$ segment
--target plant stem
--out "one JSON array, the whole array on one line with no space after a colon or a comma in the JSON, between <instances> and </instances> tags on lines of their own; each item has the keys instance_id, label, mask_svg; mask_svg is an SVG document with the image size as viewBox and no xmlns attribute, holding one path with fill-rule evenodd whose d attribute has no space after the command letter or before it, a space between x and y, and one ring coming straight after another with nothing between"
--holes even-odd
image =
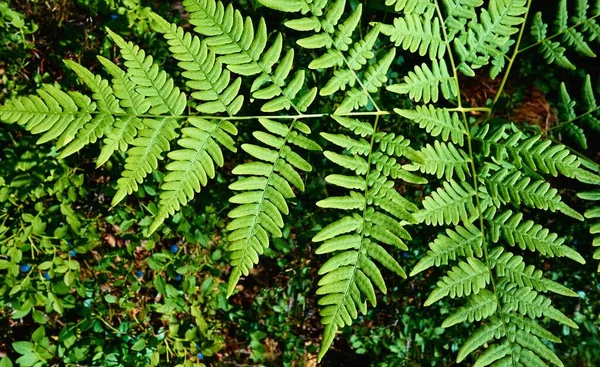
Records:
<instances>
[{"instance_id":1,"label":"plant stem","mask_svg":"<svg viewBox=\"0 0 600 367\"><path fill-rule=\"evenodd\" d=\"M519 47L522 40L523 35L532 1L533 0L528 0L526 7L526 10L517 41L512 55L510 59L499 88L494 99L492 103L492 110L495 105L499 99L501 95L504 88L513 65L519 52Z\"/></svg>"}]
</instances>

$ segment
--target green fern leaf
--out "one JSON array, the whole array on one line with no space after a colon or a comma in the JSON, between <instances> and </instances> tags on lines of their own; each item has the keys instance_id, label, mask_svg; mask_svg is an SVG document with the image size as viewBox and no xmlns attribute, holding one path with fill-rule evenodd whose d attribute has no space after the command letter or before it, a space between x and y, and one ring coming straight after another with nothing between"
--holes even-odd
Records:
<instances>
[{"instance_id":1,"label":"green fern leaf","mask_svg":"<svg viewBox=\"0 0 600 367\"><path fill-rule=\"evenodd\" d=\"M559 66L568 69L574 70L575 66L571 62L565 55L566 49L561 46L559 42L547 40L547 31L548 25L543 22L541 12L539 12L534 16L531 30L531 34L535 37L536 41L540 43L539 50L548 64L554 63Z\"/></svg>"},{"instance_id":2,"label":"green fern leaf","mask_svg":"<svg viewBox=\"0 0 600 367\"><path fill-rule=\"evenodd\" d=\"M429 0L421 1L423 0L386 0L384 5L390 6L394 6L394 10L397 12L402 12L407 15L411 15L414 14L418 15L422 14L426 12L434 12L435 8L434 4Z\"/></svg>"},{"instance_id":3,"label":"green fern leaf","mask_svg":"<svg viewBox=\"0 0 600 367\"><path fill-rule=\"evenodd\" d=\"M497 276L505 278L521 287L529 287L540 292L546 292L550 291L565 296L578 297L577 293L549 279L543 278L541 271L537 270L531 265L527 266L523 261L523 257L515 255L499 247L491 250L489 256L492 263L492 267L496 272Z\"/></svg>"},{"instance_id":4,"label":"green fern leaf","mask_svg":"<svg viewBox=\"0 0 600 367\"><path fill-rule=\"evenodd\" d=\"M465 180L469 172L469 165L471 160L466 152L459 148L458 149L451 143L441 143L436 140L433 147L428 144L419 151L422 156L422 163L417 164L421 172L435 175L438 179L443 177L447 180L452 179L456 175L461 180Z\"/></svg>"},{"instance_id":5,"label":"green fern leaf","mask_svg":"<svg viewBox=\"0 0 600 367\"><path fill-rule=\"evenodd\" d=\"M420 66L416 65L414 70L404 77L404 83L391 85L386 88L390 91L401 94L408 94L410 98L417 102L423 101L425 103L438 101L440 91L444 99L449 99L457 97L458 93L458 87L455 80L450 74L445 62L442 58L441 60L433 60L431 68L424 63Z\"/></svg>"},{"instance_id":6,"label":"green fern leaf","mask_svg":"<svg viewBox=\"0 0 600 367\"><path fill-rule=\"evenodd\" d=\"M465 227L457 226L454 230L446 229L446 235L439 235L434 241L429 244L430 249L413 269L410 274L411 277L433 266L439 267L448 264L450 260L455 260L461 257L479 257L483 256L483 239L480 230L471 223L466 223Z\"/></svg>"},{"instance_id":7,"label":"green fern leaf","mask_svg":"<svg viewBox=\"0 0 600 367\"><path fill-rule=\"evenodd\" d=\"M493 242L498 242L501 236L511 246L517 246L522 249L528 249L531 251L536 251L545 256L552 257L567 257L582 264L586 263L581 255L569 247L564 245L564 239L558 237L557 233L552 233L547 229L536 223L530 220L523 221L523 213L513 213L510 209L503 213L492 218L488 218Z\"/></svg>"},{"instance_id":8,"label":"green fern leaf","mask_svg":"<svg viewBox=\"0 0 600 367\"><path fill-rule=\"evenodd\" d=\"M484 288L490 281L490 273L485 264L473 257L468 257L467 262L461 261L458 265L453 267L437 284L434 290L425 301L424 306L428 306L447 296L452 298L459 297L468 296L472 294L478 294L480 290Z\"/></svg>"},{"instance_id":9,"label":"green fern leaf","mask_svg":"<svg viewBox=\"0 0 600 367\"><path fill-rule=\"evenodd\" d=\"M442 328L447 328L462 322L467 321L471 322L483 320L495 314L497 309L497 301L495 295L491 292L484 289L481 289L478 294L472 294L469 298L467 304L461 307L452 314L446 318L442 324Z\"/></svg>"},{"instance_id":10,"label":"green fern leaf","mask_svg":"<svg viewBox=\"0 0 600 367\"><path fill-rule=\"evenodd\" d=\"M464 138L467 134L465 128L456 112L451 113L446 109L440 108L436 108L432 105L427 106L416 106L415 110L407 110L395 109L395 112L404 117L419 124L420 127L425 129L433 137L441 136L444 141L451 140L454 144L464 145Z\"/></svg>"},{"instance_id":11,"label":"green fern leaf","mask_svg":"<svg viewBox=\"0 0 600 367\"><path fill-rule=\"evenodd\" d=\"M421 56L428 55L431 60L438 60L443 58L446 51L446 47L441 30L439 19L433 16L434 12L430 12L429 15L421 16L416 13L407 14L403 17L396 17L392 26L385 24L381 26L381 32L390 37L391 41L404 50L408 50L412 53L417 53Z\"/></svg>"},{"instance_id":12,"label":"green fern leaf","mask_svg":"<svg viewBox=\"0 0 600 367\"><path fill-rule=\"evenodd\" d=\"M352 156L327 151L325 155L335 163L352 171L355 176L334 174L325 178L328 182L350 190L349 195L337 197L329 197L316 203L319 207L349 210L350 214L324 228L312 240L324 243L315 251L319 254L333 253L332 257L324 263L318 273L323 276L319 283L317 294L323 295L318 304L324 306L321 312L322 322L326 327L319 358L323 356L332 343L335 334L340 327L351 324L359 311L366 313L366 306L363 302L363 296L374 306L376 305L375 286L386 294L387 290L382 274L373 259L386 268L405 278L405 271L394 258L380 243L406 250L403 240L410 240L410 234L402 227L401 220L411 223L417 222L412 214L417 208L401 196L394 188L394 182L388 179L388 175L395 171L389 168L389 160L399 158L409 151L409 142L400 136L376 131L377 122L374 127L367 123L344 117L334 117L341 125L350 129L357 135L364 137L371 135L369 144L363 139L358 140L341 134L327 134L323 136L336 145L349 151ZM367 156L367 162L361 156Z\"/></svg>"},{"instance_id":13,"label":"green fern leaf","mask_svg":"<svg viewBox=\"0 0 600 367\"><path fill-rule=\"evenodd\" d=\"M115 120L113 115L124 112L119 106L119 102L115 97L112 89L107 81L99 76L93 74L84 67L73 61L69 60L64 60L65 64L74 71L93 93L92 98L97 102L99 114L83 126L80 133L77 136L61 153L58 157L63 158L74 153L79 150L85 145L93 143L104 135L106 131L110 129Z\"/></svg>"},{"instance_id":14,"label":"green fern leaf","mask_svg":"<svg viewBox=\"0 0 600 367\"><path fill-rule=\"evenodd\" d=\"M244 19L240 12L229 5L226 9L222 2L213 0L185 0L182 4L190 14L190 23L195 26L195 31L207 37L204 41L210 50L220 56L219 61L226 65L228 69L237 74L247 76L258 75L250 87L253 97L262 100L270 100L260 109L265 112L274 112L293 108L299 113L305 112L316 96L316 87L304 94L298 95L303 86L305 77L304 71L299 71L293 74L289 80L294 56L293 49L287 52L285 56L281 59L282 43L282 36L278 35L273 43L267 49L267 29L264 19L260 19L258 26L255 31L252 20L248 18ZM234 83L235 89L226 92L230 99L238 85ZM278 66L273 70L278 61ZM295 6L290 2L289 6Z\"/></svg>"},{"instance_id":15,"label":"green fern leaf","mask_svg":"<svg viewBox=\"0 0 600 367\"><path fill-rule=\"evenodd\" d=\"M182 137L177 143L182 149L172 151L167 155L172 161L165 167L170 172L164 177L164 182L161 186L160 201L157 213L148 231L150 235L161 225L168 216L172 215L182 207L186 205L202 187L207 185L209 179L214 178L216 173L215 166L222 167L224 163L223 155L220 145L236 153L235 143L230 135L237 135L237 129L229 122L225 120L215 121L209 121L199 118L190 117L188 120L193 127L182 128Z\"/></svg>"},{"instance_id":16,"label":"green fern leaf","mask_svg":"<svg viewBox=\"0 0 600 367\"><path fill-rule=\"evenodd\" d=\"M489 125L485 125L475 131L472 138L482 143L483 147L483 155L490 156L492 152L491 148L494 147L496 151L494 156L497 161L509 161L518 169L525 167L537 172L548 174L556 177L559 173L567 177L571 178L575 177L578 169L581 164L577 156L571 153L567 147L561 144L554 144L549 140L542 140L541 135L534 135L529 137L519 130L511 124L501 126L491 131Z\"/></svg>"},{"instance_id":17,"label":"green fern leaf","mask_svg":"<svg viewBox=\"0 0 600 367\"><path fill-rule=\"evenodd\" d=\"M383 84L388 80L386 75L391 64L395 57L395 49L391 49L386 55L374 64L370 66L364 74L362 84L364 90L360 90L357 88L352 88L348 93L338 108L336 109L335 114L339 114L348 113L355 109L366 106L369 101L370 96L369 93L376 93Z\"/></svg>"},{"instance_id":18,"label":"green fern leaf","mask_svg":"<svg viewBox=\"0 0 600 367\"><path fill-rule=\"evenodd\" d=\"M269 236L278 237L282 236L281 229L284 225L282 215L289 212L285 199L295 197L290 184L301 190L305 189L302 179L296 170L310 171L312 167L292 150L289 145L315 147L320 149L316 143L299 145L295 142L300 133L308 134L311 130L302 122L293 119L287 126L276 121L262 118L258 120L268 132L258 136L268 136L263 142L276 149L266 148L252 144L241 145L243 150L258 161L240 164L232 172L237 175L248 176L229 186L233 190L242 192L230 198L231 202L240 205L229 212L229 217L233 219L226 228L231 231L227 238L230 243L228 250L231 254L231 264L233 268L229 279L227 296L232 294L241 275L247 276L251 268L259 262L259 257L269 245Z\"/></svg>"},{"instance_id":19,"label":"green fern leaf","mask_svg":"<svg viewBox=\"0 0 600 367\"><path fill-rule=\"evenodd\" d=\"M169 118L159 118L155 119L143 119L144 128L139 131L138 137L133 141L132 146L127 152L127 157L122 175L117 182L118 189L113 198L111 205L114 206L126 197L138 189L138 184L142 183L147 174L158 168L158 161L162 158L161 154L166 151L170 150L170 141L176 138L178 134L174 131L178 128L177 122Z\"/></svg>"},{"instance_id":20,"label":"green fern leaf","mask_svg":"<svg viewBox=\"0 0 600 367\"><path fill-rule=\"evenodd\" d=\"M457 224L461 221L465 223L469 223L476 219L472 213L476 213L475 207L473 203L473 199L476 194L475 190L464 180L460 184L453 180L443 182L443 188L439 188L429 196L423 200L423 209L417 214L417 218L429 225Z\"/></svg>"},{"instance_id":21,"label":"green fern leaf","mask_svg":"<svg viewBox=\"0 0 600 367\"><path fill-rule=\"evenodd\" d=\"M151 17L155 22L155 29L164 35L170 46L170 50L174 58L179 61L178 66L184 70L182 76L189 80L186 85L198 91L191 94L192 97L202 101L196 108L200 113L213 114L226 111L229 116L233 116L241 109L243 102L243 96L239 95L241 83L241 78L237 78L232 84L229 70L223 70L221 61L216 59L215 54L209 50L206 43L201 42L199 38L183 31L181 27L169 23L157 14L151 13Z\"/></svg>"},{"instance_id":22,"label":"green fern leaf","mask_svg":"<svg viewBox=\"0 0 600 367\"><path fill-rule=\"evenodd\" d=\"M457 65L457 69L468 76L475 76L474 70L486 65L490 62L490 57L494 57L501 53L500 49L508 43L511 35L518 32L517 26L524 21L523 16L527 12L526 0L493 0L489 2L488 9L482 9L479 17L478 22L470 24L467 30L461 33L454 41L455 50L461 62Z\"/></svg>"},{"instance_id":23,"label":"green fern leaf","mask_svg":"<svg viewBox=\"0 0 600 367\"><path fill-rule=\"evenodd\" d=\"M529 287L521 287L514 283L512 283L507 279L502 279L497 288L501 289L503 308L506 312L516 311L523 315L532 318L537 318L543 316L547 317L572 328L578 329L578 327L574 322L561 312L552 306L550 299L539 294Z\"/></svg>"},{"instance_id":24,"label":"green fern leaf","mask_svg":"<svg viewBox=\"0 0 600 367\"><path fill-rule=\"evenodd\" d=\"M60 148L73 141L76 135L92 118L92 113L96 112L97 105L86 96L76 92L65 93L50 85L44 85L38 92L39 96L20 97L9 101L4 105L0 107L0 119L8 123L17 123L33 134L45 134L38 140L38 144L58 138L57 146ZM100 118L95 121L102 121Z\"/></svg>"},{"instance_id":25,"label":"green fern leaf","mask_svg":"<svg viewBox=\"0 0 600 367\"><path fill-rule=\"evenodd\" d=\"M442 0L447 14L444 24L448 27L448 38L450 42L458 32L464 31L466 24L477 16L476 9L483 4L483 0Z\"/></svg>"}]
</instances>

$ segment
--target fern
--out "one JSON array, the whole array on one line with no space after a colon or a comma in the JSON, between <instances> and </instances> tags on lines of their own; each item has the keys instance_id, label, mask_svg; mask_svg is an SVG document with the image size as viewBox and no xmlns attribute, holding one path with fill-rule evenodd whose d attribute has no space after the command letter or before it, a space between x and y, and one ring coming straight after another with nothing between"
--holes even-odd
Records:
<instances>
[{"instance_id":1,"label":"fern","mask_svg":"<svg viewBox=\"0 0 600 367\"><path fill-rule=\"evenodd\" d=\"M414 70L404 77L405 82L401 84L391 85L386 88L390 91L401 94L408 94L416 103L421 101L425 103L438 101L440 92L445 99L455 98L458 93L458 87L454 78L450 76L446 63L442 58L440 61L434 60L431 68L425 63L420 66L416 66Z\"/></svg>"},{"instance_id":2,"label":"fern","mask_svg":"<svg viewBox=\"0 0 600 367\"><path fill-rule=\"evenodd\" d=\"M372 126L366 122L342 117L333 117L343 126L351 130L354 134L369 138L369 142L342 135L323 133L323 137L332 143L351 152L350 156L325 150L325 156L332 162L351 171L350 175L330 175L325 179L328 183L350 190L347 196L332 196L318 202L319 207L353 211L352 213L325 227L312 240L316 242L323 242L316 251L317 254L334 254L318 271L322 275L317 292L322 297L318 303L324 307L321 312L322 323L326 325L319 358L320 360L333 341L336 331L356 319L359 311L365 314L367 309L365 299L376 306L375 285L383 294L388 291L380 271L374 260L402 277L406 277L403 268L381 244L407 250L404 240L412 239L400 222L416 223L413 213L417 208L393 189L393 182L379 163L385 159L415 156L404 137L396 137L399 143L396 149L389 149L386 141L389 134L378 132L378 118Z\"/></svg>"},{"instance_id":3,"label":"fern","mask_svg":"<svg viewBox=\"0 0 600 367\"><path fill-rule=\"evenodd\" d=\"M575 15L570 17L568 12L566 0L559 0L558 13L554 25L554 29L555 34L549 37L547 35L548 25L543 21L541 11L535 15L531 28L531 32L537 42L535 45L539 45L539 49L547 63L554 63L561 67L574 70L575 67L564 53L570 49L581 55L588 57L597 57L588 41L592 41L600 39L600 25L594 19L600 15L600 8L596 5L592 13L589 15L589 5L587 0L579 0L575 1ZM550 39L558 37L562 38L562 43Z\"/></svg>"},{"instance_id":4,"label":"fern","mask_svg":"<svg viewBox=\"0 0 600 367\"><path fill-rule=\"evenodd\" d=\"M323 97L348 88L348 92L335 113L340 114L347 113L364 106L371 102L375 108L380 110L371 95L379 89L386 80L385 75L395 55L395 50L391 50L374 65L370 65L364 70L370 60L376 57L372 51L380 31L379 24L372 28L363 39L353 42L353 36L362 16L362 3L340 24L346 5L346 0L337 0L330 4L326 1L320 1L312 2L304 0L282 2L274 0L260 0L261 4L273 9L288 12L299 12L303 15L309 14L309 16L288 21L284 24L291 29L303 32L313 31L318 33L311 36L299 39L296 43L301 47L309 49L326 49L325 53L311 62L308 68L315 69L325 69L339 66L333 76L319 92Z\"/></svg>"},{"instance_id":5,"label":"fern","mask_svg":"<svg viewBox=\"0 0 600 367\"><path fill-rule=\"evenodd\" d=\"M518 32L518 28L516 26L524 22L523 16L527 11L526 0L491 0L488 5L488 9L482 9L480 15L480 19L465 31L460 33L454 40L454 47L460 61L456 68L466 75L471 76L475 75L474 69L477 69L488 64L491 57L496 57L505 53L504 47L509 44L510 36ZM494 76L498 74L498 69L496 72Z\"/></svg>"},{"instance_id":6,"label":"fern","mask_svg":"<svg viewBox=\"0 0 600 367\"><path fill-rule=\"evenodd\" d=\"M438 17L433 18L434 12L429 12L423 16L415 13L410 13L403 17L395 17L393 25L381 25L381 32L386 35L390 36L390 40L403 49L408 50L413 53L417 53L421 56L427 54L431 60L438 60L444 57L446 50L446 45L443 39L440 23ZM417 2L422 4L424 2Z\"/></svg>"},{"instance_id":7,"label":"fern","mask_svg":"<svg viewBox=\"0 0 600 367\"><path fill-rule=\"evenodd\" d=\"M600 38L597 5L591 10L586 0L576 0L570 16L566 0L560 0L552 36L539 13L531 21L532 46L520 48L531 4L528 0L446 0L440 1L386 0L385 4L397 13L388 23L363 23L365 6L341 0L259 0L267 9L286 12L285 26L301 35L291 47L282 33L269 33L264 18L250 19L232 6L216 0L186 0L181 3L189 15L190 28L172 23L155 14L150 15L154 31L163 36L185 86L181 88L145 51L108 30L120 52L122 64L98 57L113 80L109 81L72 61L65 62L91 92L90 97L47 84L36 95L16 98L0 107L0 119L40 136L39 144L55 140L62 159L103 138L97 165L105 164L117 151L127 156L112 202L114 206L138 189L147 175L161 169L165 173L148 236L196 196L223 167L228 153L238 150L238 127L250 128L253 141L240 144L247 159L235 167L226 241L232 268L226 293L232 295L241 276L248 276L274 238L281 236L292 200L314 168L302 151L321 152L309 126L314 127L331 148L322 155L335 166L325 181L345 193L321 199L317 206L344 212L339 219L323 227L312 239L319 244L316 254L329 256L319 270L318 296L325 331L318 359L322 359L340 330L377 303L377 290L387 293L382 267L404 278L406 273L394 255L408 247L410 225L417 224L441 230L409 275L414 276L434 266L445 269L424 305L430 306L447 297L462 303L441 323L443 328L465 322L478 325L457 353L458 363L476 354L475 366L528 366L563 365L547 342L561 341L542 326L546 318L572 328L578 326L552 304L549 293L572 297L578 295L510 251L515 247L550 258L563 257L582 264L586 260L558 234L535 222L536 211L552 212L578 220L590 219L594 246L600 247L599 190L578 193L580 198L593 202L583 216L568 205L548 178L562 176L589 185L600 185L599 167L557 140L566 136L586 149L588 129L600 131L598 108L591 76L584 79L580 102L572 98L565 84L560 85L558 107L560 123L542 134L527 124L515 124L496 113L499 100L517 56L538 45L547 62L574 70L568 50L595 57L591 43ZM493 79L504 72L496 96L485 106L466 107L459 72L470 78L485 67ZM396 183L425 184L429 174L439 185L417 205L398 192ZM404 75L391 74L401 52L423 57ZM430 138L411 143L393 123L414 123ZM262 114L254 116L239 115L252 103L259 103ZM308 76L324 81L319 89L307 85Z\"/></svg>"},{"instance_id":8,"label":"fern","mask_svg":"<svg viewBox=\"0 0 600 367\"><path fill-rule=\"evenodd\" d=\"M233 269L229 279L227 294L232 294L241 275L248 275L251 268L258 263L258 257L269 245L269 237L281 237L284 224L282 214L289 214L289 209L286 200L294 197L292 186L303 192L304 184L298 171L310 172L312 168L308 162L292 150L290 146L313 150L320 150L319 145L302 135L311 133L309 127L300 121L294 119L288 126L266 118L258 120L268 132L254 132L256 140L263 142L268 148L252 144L241 145L244 151L260 161L241 164L234 169L233 173L244 177L230 186L231 190L242 191L229 200L239 206L229 212L228 216L233 219L226 228L232 232L226 238L231 243L228 248L231 255Z\"/></svg>"}]
</instances>

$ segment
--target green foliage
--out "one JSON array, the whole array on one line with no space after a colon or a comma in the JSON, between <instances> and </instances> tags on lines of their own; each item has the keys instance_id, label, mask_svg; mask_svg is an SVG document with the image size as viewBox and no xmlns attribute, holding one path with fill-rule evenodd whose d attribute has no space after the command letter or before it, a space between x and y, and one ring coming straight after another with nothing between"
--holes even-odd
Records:
<instances>
[{"instance_id":1,"label":"green foliage","mask_svg":"<svg viewBox=\"0 0 600 367\"><path fill-rule=\"evenodd\" d=\"M600 10L597 3L594 5L594 9L590 11L590 6L587 0L580 0L574 1L575 15L570 16L568 9L568 5L567 0L559 0L557 15L554 25L554 35L548 38L548 25L542 21L542 12L536 13L531 26L531 32L539 45L539 50L543 54L544 58L549 64L554 63L561 67L574 70L576 68L566 56L565 52L570 49L583 56L590 57L597 57L589 43L600 38L600 25L596 21L597 14ZM551 38L560 37L563 43L551 40Z\"/></svg>"},{"instance_id":2,"label":"green foliage","mask_svg":"<svg viewBox=\"0 0 600 367\"><path fill-rule=\"evenodd\" d=\"M422 227L437 234L410 273L410 277L436 267L443 274L423 301L424 306L443 305L449 314L435 333L460 324L477 329L456 345L458 363L475 356L475 366L563 366L554 345L561 340L544 327L547 319L577 330L570 314L552 306L555 296L580 297L558 278L550 279L534 259L564 257L584 265L587 258L550 227L544 215L552 215L567 223L592 219L593 246L599 246L598 206L590 206L582 216L565 195L560 185L600 185L598 164L563 144L557 130L588 150L590 130L599 130L597 102L591 76L585 78L579 109L563 82L558 95L559 125L549 131L511 121L500 100L513 66L526 50L539 45L547 62L573 69L565 54L567 47L589 57L596 56L589 43L598 38L598 6L591 10L585 0L574 1L575 15L569 18L567 0L560 0L553 36L538 12L531 21L533 45L521 49L532 1L520 0L385 1L394 12L392 23L365 22L365 4L336 0L258 0L267 12L284 11L286 33L270 32L264 17L248 18L232 5L213 0L184 0L190 27L180 26L150 12L151 28L166 39L165 51L176 61L165 63L112 30L106 31L120 53L119 64L99 56L112 81L68 59L65 63L91 92L89 96L45 83L36 95L17 97L0 106L0 120L39 136L38 144L56 140L54 155L61 159L76 154L97 141L104 141L95 165L112 165L125 155L111 207L135 194L150 215L140 215L139 232L149 238L143 249L154 253L146 260L152 272L152 286L161 297L152 308L167 321L169 333L142 333L127 341L140 355L127 355L128 362L158 365L166 350L189 364L197 350L213 354L221 348L221 340L209 329L199 306L228 311L225 297L232 297L255 270L262 254L271 257L274 247L282 252L292 226L287 218L295 208L307 210L302 195L322 166L329 186L315 204L324 216L313 222L315 253L329 256L319 267L318 290L321 322L325 327L318 359L323 359L340 330L371 313L378 302L378 291L389 297L390 273L407 278L399 257ZM51 244L80 232L97 239L95 230L82 231L83 220L72 206L73 194L58 205L69 226L47 237L41 215L44 203L35 205L37 214L5 215L24 224L4 227L0 267L7 271L1 302L14 305L13 320L32 313L34 320L44 317L36 307L47 301L46 312L62 312L77 305L67 294L72 286L83 299L91 292L77 281L83 276L79 262L63 252L67 241ZM184 251L155 251L159 238L169 237L193 199L214 181L229 181L230 199L229 218L225 240L230 268L228 285L205 277L198 293L196 286L202 251L197 247ZM50 360L65 345L70 361L81 362L92 344L74 348L70 338L48 339L42 326L28 340L14 346L22 366ZM34 239L42 242L47 261L37 266L54 282L62 276L60 291L53 289L43 301L32 294L40 289L18 265L27 250L37 257ZM492 79L502 76L493 99L467 108L467 78L475 77L485 67ZM263 330L249 330L253 361L266 361ZM94 293L91 299L130 310L124 295ZM3 179L0 201L10 201L14 184ZM75 253L92 252L98 240L79 243ZM167 281L176 274L187 275L180 290ZM98 318L91 317L80 329L104 328ZM598 201L598 190L577 193L583 200ZM134 290L143 289L140 281L128 273L124 277ZM429 185L421 200L415 198L413 185ZM399 51L417 56L404 66ZM176 311L193 316L184 323L177 321ZM207 345L193 345L199 331ZM236 152L241 151L233 165L226 154ZM412 124L423 133L398 129ZM161 184L158 194L150 185L153 179ZM51 196L66 190L65 182ZM109 360L104 353L93 362ZM433 176L431 184L420 174ZM156 197L150 203L144 194ZM16 280L22 271L26 280Z\"/></svg>"}]
</instances>

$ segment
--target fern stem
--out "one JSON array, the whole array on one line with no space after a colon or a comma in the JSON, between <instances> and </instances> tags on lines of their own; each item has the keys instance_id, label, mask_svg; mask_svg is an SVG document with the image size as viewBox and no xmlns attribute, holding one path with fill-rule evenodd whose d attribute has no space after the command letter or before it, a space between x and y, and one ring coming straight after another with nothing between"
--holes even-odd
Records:
<instances>
[{"instance_id":1,"label":"fern stem","mask_svg":"<svg viewBox=\"0 0 600 367\"><path fill-rule=\"evenodd\" d=\"M513 53L510 59L501 83L492 103L492 110L495 105L499 99L501 95L504 88L513 65L519 52L519 48L524 32L526 25L529 12L531 6L532 0L528 0L526 9L521 27Z\"/></svg>"},{"instance_id":2,"label":"fern stem","mask_svg":"<svg viewBox=\"0 0 600 367\"><path fill-rule=\"evenodd\" d=\"M328 117L334 115L334 114L330 113L303 114L289 115L265 115L243 116L225 116L203 115L177 115L179 116L165 115L137 114L118 113L111 113L112 116L121 117L154 118L185 119L192 117L195 117L210 120L226 120L230 121L239 120L250 120L262 118L271 119L304 119ZM381 111L367 112L352 112L336 114L336 116L345 116L349 117L366 116L374 116L389 115L394 112L385 111L379 110ZM52 112L52 115L72 115L77 113L69 112ZM91 115L106 114L106 112L96 111L92 111L88 112L85 112ZM29 111L21 111L25 113Z\"/></svg>"},{"instance_id":3,"label":"fern stem","mask_svg":"<svg viewBox=\"0 0 600 367\"><path fill-rule=\"evenodd\" d=\"M458 107L454 108L448 108L447 110L451 112L485 112L488 114L492 113L491 112L491 108L487 107L473 107L469 108L461 107Z\"/></svg>"},{"instance_id":4,"label":"fern stem","mask_svg":"<svg viewBox=\"0 0 600 367\"><path fill-rule=\"evenodd\" d=\"M585 20L565 29L565 30L562 31L552 35L546 38L528 46L518 50L518 53L524 52L541 44L552 39L569 32L569 31L582 25L598 17L600 17L600 13L586 19Z\"/></svg>"}]
</instances>

